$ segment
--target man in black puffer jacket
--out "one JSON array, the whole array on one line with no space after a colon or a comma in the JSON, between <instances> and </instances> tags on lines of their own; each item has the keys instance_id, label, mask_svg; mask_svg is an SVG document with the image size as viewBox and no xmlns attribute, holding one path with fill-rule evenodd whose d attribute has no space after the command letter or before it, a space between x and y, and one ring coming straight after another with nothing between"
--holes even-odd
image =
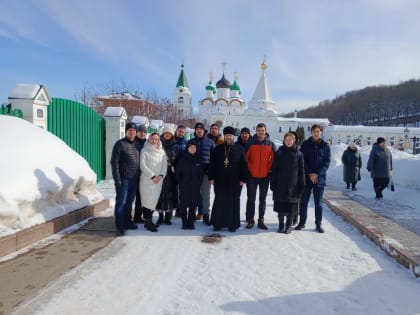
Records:
<instances>
[{"instance_id":1,"label":"man in black puffer jacket","mask_svg":"<svg viewBox=\"0 0 420 315\"><path fill-rule=\"evenodd\" d=\"M140 148L136 147L140 144L135 140L136 134L136 125L130 122L125 125L126 137L117 141L114 145L111 158L112 173L116 190L115 213L115 222L117 230L117 235L121 236L125 234L125 229L137 229L137 225L131 221L131 216L132 204L136 195L138 188L140 172Z\"/></svg>"}]
</instances>

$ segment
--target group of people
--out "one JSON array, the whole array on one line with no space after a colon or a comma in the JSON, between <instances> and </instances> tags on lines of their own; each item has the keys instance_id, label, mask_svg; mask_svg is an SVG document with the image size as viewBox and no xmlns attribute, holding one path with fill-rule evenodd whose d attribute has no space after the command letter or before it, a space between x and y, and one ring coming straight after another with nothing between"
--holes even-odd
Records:
<instances>
[{"instance_id":1,"label":"group of people","mask_svg":"<svg viewBox=\"0 0 420 315\"><path fill-rule=\"evenodd\" d=\"M383 199L383 190L388 187L389 184L392 177L392 155L390 151L386 146L386 140L382 137L378 137L376 143L373 144L369 156L367 165L367 169L370 173L373 181L373 186L376 199ZM343 166L343 179L346 184L346 188L355 191L357 190L356 186L357 182L361 180L360 170L362 166L362 161L360 153L355 143L351 143L343 153L341 158Z\"/></svg>"},{"instance_id":2,"label":"group of people","mask_svg":"<svg viewBox=\"0 0 420 315\"><path fill-rule=\"evenodd\" d=\"M279 223L278 232L290 234L293 225L297 223L295 230L305 229L309 199L313 195L315 206L315 221L316 231L323 233L322 220L322 198L331 157L329 144L322 139L322 127L316 124L311 127L311 137L303 141L299 148L296 133L285 133L283 144L277 151L267 132L265 123L258 123L254 137L247 127L242 128L239 137L235 143L235 129L230 126L224 127L222 136L216 124L211 125L209 134L202 123L196 123L194 137L188 141L184 138L185 126L178 126L176 130L169 127L164 128L161 135L152 132L146 141L146 129L144 125L137 126L129 121L126 125L126 136L115 143L111 158L112 172L116 188L115 221L118 235L124 235L126 229L137 229L137 223L144 223L144 227L151 232L156 232L161 224L171 225L173 211L182 218L182 229L194 229L196 220L203 220L204 224L213 226L215 232L225 228L234 233L240 226L240 198L243 186L247 187L246 218L246 229L252 229L255 225L262 230L267 229L264 219L266 208L266 199L269 187L273 193L274 211L278 213ZM255 223L255 216L257 189L259 193L258 217ZM214 201L210 208L210 195L211 185L214 190ZM153 223L153 215L155 211L159 213L157 221ZM132 215L132 205L135 199L134 217Z\"/></svg>"}]
</instances>

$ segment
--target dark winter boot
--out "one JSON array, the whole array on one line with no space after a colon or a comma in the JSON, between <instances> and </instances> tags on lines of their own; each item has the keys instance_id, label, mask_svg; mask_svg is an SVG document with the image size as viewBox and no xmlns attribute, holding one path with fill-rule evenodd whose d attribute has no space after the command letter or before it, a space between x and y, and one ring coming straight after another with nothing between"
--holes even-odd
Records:
<instances>
[{"instance_id":1,"label":"dark winter boot","mask_svg":"<svg viewBox=\"0 0 420 315\"><path fill-rule=\"evenodd\" d=\"M298 214L297 214L296 215L295 214L293 218L292 225L295 226L298 222Z\"/></svg>"},{"instance_id":2,"label":"dark winter boot","mask_svg":"<svg viewBox=\"0 0 420 315\"><path fill-rule=\"evenodd\" d=\"M283 216L279 216L279 225L277 233L278 231L278 233L282 233L284 230L284 218Z\"/></svg>"},{"instance_id":3,"label":"dark winter boot","mask_svg":"<svg viewBox=\"0 0 420 315\"><path fill-rule=\"evenodd\" d=\"M261 218L259 219L258 220L258 228L265 230L269 229L268 228L264 223L264 219L262 218Z\"/></svg>"},{"instance_id":4,"label":"dark winter boot","mask_svg":"<svg viewBox=\"0 0 420 315\"><path fill-rule=\"evenodd\" d=\"M146 220L146 221L144 225L145 229L151 232L158 232L157 226L150 220Z\"/></svg>"},{"instance_id":5,"label":"dark winter boot","mask_svg":"<svg viewBox=\"0 0 420 315\"><path fill-rule=\"evenodd\" d=\"M210 218L209 214L204 214L203 217L203 223L208 226L210 226Z\"/></svg>"},{"instance_id":6,"label":"dark winter boot","mask_svg":"<svg viewBox=\"0 0 420 315\"><path fill-rule=\"evenodd\" d=\"M181 212L180 208L176 208L175 215L175 217L183 217L181 216Z\"/></svg>"},{"instance_id":7,"label":"dark winter boot","mask_svg":"<svg viewBox=\"0 0 420 315\"><path fill-rule=\"evenodd\" d=\"M194 230L195 229L195 225L194 225L196 213L195 208L191 209L192 208L188 209L188 213L187 224L188 229Z\"/></svg>"},{"instance_id":8,"label":"dark winter boot","mask_svg":"<svg viewBox=\"0 0 420 315\"><path fill-rule=\"evenodd\" d=\"M320 224L317 224L316 227L316 231L320 233L324 233L325 231Z\"/></svg>"},{"instance_id":9,"label":"dark winter boot","mask_svg":"<svg viewBox=\"0 0 420 315\"><path fill-rule=\"evenodd\" d=\"M295 230L301 230L305 228L305 224L301 223L299 223L295 228Z\"/></svg>"},{"instance_id":10,"label":"dark winter boot","mask_svg":"<svg viewBox=\"0 0 420 315\"><path fill-rule=\"evenodd\" d=\"M346 189L349 189L350 187L350 183L348 181L346 184Z\"/></svg>"},{"instance_id":11,"label":"dark winter boot","mask_svg":"<svg viewBox=\"0 0 420 315\"><path fill-rule=\"evenodd\" d=\"M251 229L253 228L255 223L254 220L255 219L249 219L248 218L246 227L247 229Z\"/></svg>"},{"instance_id":12,"label":"dark winter boot","mask_svg":"<svg viewBox=\"0 0 420 315\"><path fill-rule=\"evenodd\" d=\"M291 226L292 222L292 218L289 214L287 217L286 215L286 225L284 231L285 234L290 234L292 229Z\"/></svg>"},{"instance_id":13,"label":"dark winter boot","mask_svg":"<svg viewBox=\"0 0 420 315\"><path fill-rule=\"evenodd\" d=\"M182 228L183 230L187 230L188 229L187 226L188 228L187 214L182 213L181 216L182 224Z\"/></svg>"},{"instance_id":14,"label":"dark winter boot","mask_svg":"<svg viewBox=\"0 0 420 315\"><path fill-rule=\"evenodd\" d=\"M352 183L352 191L356 191L357 190L356 185L356 183Z\"/></svg>"},{"instance_id":15,"label":"dark winter boot","mask_svg":"<svg viewBox=\"0 0 420 315\"><path fill-rule=\"evenodd\" d=\"M157 222L156 221L156 226L158 227L163 224L164 220L164 216L163 212L159 212L159 216Z\"/></svg>"},{"instance_id":16,"label":"dark winter boot","mask_svg":"<svg viewBox=\"0 0 420 315\"><path fill-rule=\"evenodd\" d=\"M172 225L171 219L172 217L172 211L166 211L165 214L164 223L167 225Z\"/></svg>"}]
</instances>

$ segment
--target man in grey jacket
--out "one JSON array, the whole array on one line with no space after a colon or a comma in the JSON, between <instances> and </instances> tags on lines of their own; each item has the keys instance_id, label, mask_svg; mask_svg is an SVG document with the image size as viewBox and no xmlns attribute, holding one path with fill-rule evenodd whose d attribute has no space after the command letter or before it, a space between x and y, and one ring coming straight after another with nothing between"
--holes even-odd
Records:
<instances>
[{"instance_id":1,"label":"man in grey jacket","mask_svg":"<svg viewBox=\"0 0 420 315\"><path fill-rule=\"evenodd\" d=\"M129 122L125 126L126 137L117 141L114 145L111 158L112 172L116 191L115 212L115 222L118 236L123 236L126 229L137 229L137 225L131 221L131 217L132 205L138 189L140 170L140 149L137 147L139 142L135 141L136 133L136 124Z\"/></svg>"},{"instance_id":2,"label":"man in grey jacket","mask_svg":"<svg viewBox=\"0 0 420 315\"><path fill-rule=\"evenodd\" d=\"M392 155L390 151L386 146L385 139L382 137L377 138L377 142L373 144L372 149L370 153L369 158L367 165L367 169L371 174L373 181L374 190L376 195L375 198L378 199L382 199L383 197L382 191L388 186L391 177L392 171Z\"/></svg>"}]
</instances>

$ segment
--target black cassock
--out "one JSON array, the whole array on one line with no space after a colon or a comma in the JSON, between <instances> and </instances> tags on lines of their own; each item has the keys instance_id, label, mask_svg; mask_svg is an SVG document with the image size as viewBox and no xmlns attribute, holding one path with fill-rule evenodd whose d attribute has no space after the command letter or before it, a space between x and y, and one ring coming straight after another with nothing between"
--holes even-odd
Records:
<instances>
[{"instance_id":1,"label":"black cassock","mask_svg":"<svg viewBox=\"0 0 420 315\"><path fill-rule=\"evenodd\" d=\"M209 180L214 180L214 188L215 198L213 204L211 216L211 224L216 228L222 228L226 227L230 229L237 229L240 225L240 181L245 182L247 177L247 169L245 153L243 147L237 144L228 145L224 143L217 146L212 152L209 166L208 177Z\"/></svg>"}]
</instances>

